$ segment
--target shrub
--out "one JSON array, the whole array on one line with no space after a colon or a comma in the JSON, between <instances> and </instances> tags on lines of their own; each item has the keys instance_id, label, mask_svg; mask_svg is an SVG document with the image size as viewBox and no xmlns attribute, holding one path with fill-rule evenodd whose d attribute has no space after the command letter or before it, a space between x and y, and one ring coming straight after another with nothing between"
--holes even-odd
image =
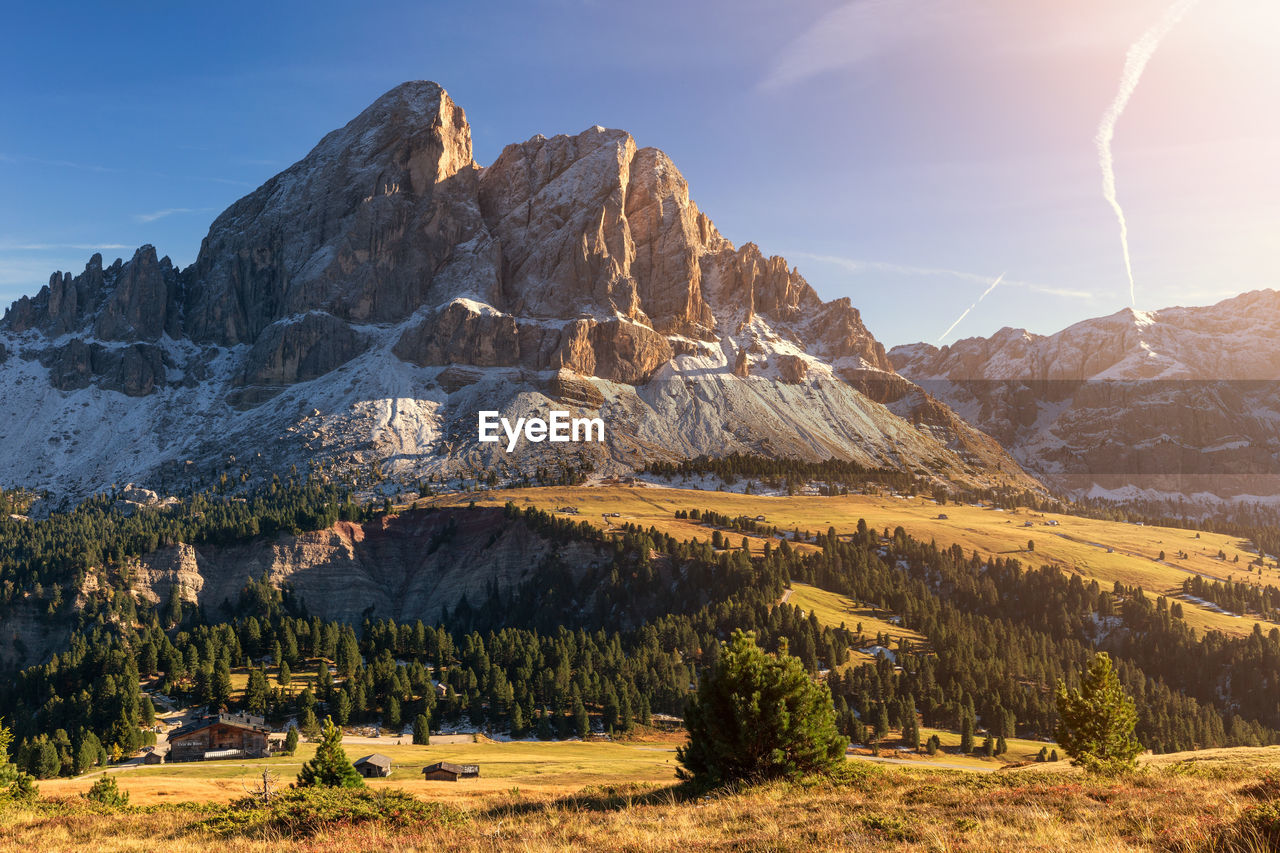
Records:
<instances>
[{"instance_id":1,"label":"shrub","mask_svg":"<svg viewBox=\"0 0 1280 853\"><path fill-rule=\"evenodd\" d=\"M38 789L33 776L24 772L18 774L16 778L5 788L3 798L11 801L29 803L38 798Z\"/></svg>"},{"instance_id":2,"label":"shrub","mask_svg":"<svg viewBox=\"0 0 1280 853\"><path fill-rule=\"evenodd\" d=\"M401 790L387 789L376 792L366 789L309 787L289 789L275 796L267 803L256 797L243 798L221 808L219 812L198 824L201 829L223 835L244 834L259 834L265 831L278 833L284 837L306 837L327 829L353 826L374 822L396 828L419 827L426 825L441 827L466 820L461 812L439 804L424 802Z\"/></svg>"},{"instance_id":3,"label":"shrub","mask_svg":"<svg viewBox=\"0 0 1280 853\"><path fill-rule=\"evenodd\" d=\"M676 752L684 777L711 784L793 777L843 764L847 740L837 732L830 690L812 681L800 660L785 653L769 656L756 644L754 634L735 631L712 672L705 676L685 715L690 742Z\"/></svg>"},{"instance_id":4,"label":"shrub","mask_svg":"<svg viewBox=\"0 0 1280 853\"><path fill-rule=\"evenodd\" d=\"M127 792L123 792L119 789L115 777L104 773L83 796L90 801L112 808L119 808L128 805L129 796Z\"/></svg>"},{"instance_id":5,"label":"shrub","mask_svg":"<svg viewBox=\"0 0 1280 853\"><path fill-rule=\"evenodd\" d=\"M1260 800L1280 800L1280 775L1273 771L1269 771L1256 781L1242 788L1240 793Z\"/></svg>"},{"instance_id":6,"label":"shrub","mask_svg":"<svg viewBox=\"0 0 1280 853\"><path fill-rule=\"evenodd\" d=\"M1218 848L1230 851L1255 851L1280 849L1280 802L1269 801L1247 808L1233 824L1228 824L1221 837L1222 845Z\"/></svg>"}]
</instances>

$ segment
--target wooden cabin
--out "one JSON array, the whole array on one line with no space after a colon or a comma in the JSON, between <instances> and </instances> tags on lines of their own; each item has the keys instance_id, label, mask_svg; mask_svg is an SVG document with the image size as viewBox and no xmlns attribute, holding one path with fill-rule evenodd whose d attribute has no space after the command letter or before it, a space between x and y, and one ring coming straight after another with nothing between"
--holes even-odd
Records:
<instances>
[{"instance_id":1,"label":"wooden cabin","mask_svg":"<svg viewBox=\"0 0 1280 853\"><path fill-rule=\"evenodd\" d=\"M262 717L226 714L219 714L204 718L179 728L169 735L170 750L168 756L170 761L210 760L229 758L263 758L269 755L269 730Z\"/></svg>"},{"instance_id":2,"label":"wooden cabin","mask_svg":"<svg viewBox=\"0 0 1280 853\"><path fill-rule=\"evenodd\" d=\"M372 754L354 761L354 767L364 778L374 778L387 777L391 774L392 763L390 757L380 754Z\"/></svg>"},{"instance_id":3,"label":"wooden cabin","mask_svg":"<svg viewBox=\"0 0 1280 853\"><path fill-rule=\"evenodd\" d=\"M424 778L429 781L456 781L466 778L478 778L480 774L479 764L457 764L441 761L423 768Z\"/></svg>"}]
</instances>

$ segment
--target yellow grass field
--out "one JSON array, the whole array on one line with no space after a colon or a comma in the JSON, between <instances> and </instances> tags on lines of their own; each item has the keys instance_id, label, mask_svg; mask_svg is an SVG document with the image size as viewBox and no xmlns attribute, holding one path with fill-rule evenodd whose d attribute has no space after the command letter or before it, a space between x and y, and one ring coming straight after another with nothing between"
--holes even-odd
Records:
<instances>
[{"instance_id":1,"label":"yellow grass field","mask_svg":"<svg viewBox=\"0 0 1280 853\"><path fill-rule=\"evenodd\" d=\"M498 794L507 799L514 788L533 796L558 796L588 787L638 783L650 785L668 784L676 780L676 742L658 736L652 740L619 743L591 741L533 742L521 741L431 745L343 744L352 761L374 752L391 757L394 766L390 778L367 780L371 786L395 786L428 800L477 802ZM131 765L110 769L121 789L130 792L131 803L138 805L185 801L224 802L244 796L247 788L259 783L263 769L271 770L283 785L293 782L303 762L314 756L315 744L301 743L295 755L258 760L191 762L151 766ZM421 776L422 767L440 761L480 764L481 778L456 782L425 781ZM100 774L100 770L77 778L48 780L40 783L42 795L83 794Z\"/></svg>"},{"instance_id":2,"label":"yellow grass field","mask_svg":"<svg viewBox=\"0 0 1280 853\"><path fill-rule=\"evenodd\" d=\"M1170 528L1137 525L1021 510L1008 512L967 505L938 506L931 499L861 495L776 497L638 485L549 487L444 495L423 499L417 505L502 505L509 501L550 511L563 506L577 506L580 518L605 528L628 523L654 527L677 538L710 538L712 530L696 522L673 517L676 510L709 509L731 516L765 516L766 523L784 530L854 532L860 518L879 531L902 526L911 536L946 547L955 544L980 554L1015 557L1029 564L1052 564L1110 588L1115 581L1140 586L1150 595L1180 595L1182 579L1195 572L1212 579L1280 584L1280 571L1268 566L1261 576L1246 566L1254 557L1243 540L1223 535ZM1278 624L1230 614L1183 600L1186 623L1199 630L1216 629L1234 635L1247 634L1258 621L1266 631ZM763 547L764 539L748 536L754 550ZM1183 561L1174 556L1180 549L1190 555ZM731 532L732 542L739 542L743 534ZM610 511L622 514L617 518L601 517ZM1028 540L1035 541L1034 553L1027 550ZM1167 555L1164 563L1156 560L1161 550ZM1216 557L1220 550L1227 556L1225 562Z\"/></svg>"},{"instance_id":3,"label":"yellow grass field","mask_svg":"<svg viewBox=\"0 0 1280 853\"><path fill-rule=\"evenodd\" d=\"M815 613L820 623L834 627L844 624L849 630L854 630L861 624L863 635L872 638L878 633L887 633L895 643L904 638L923 645L926 641L922 634L895 623L891 612L855 601L846 596L806 584L794 583L787 601L807 612Z\"/></svg>"},{"instance_id":4,"label":"yellow grass field","mask_svg":"<svg viewBox=\"0 0 1280 853\"><path fill-rule=\"evenodd\" d=\"M41 783L42 804L0 808L0 851L165 851L169 853L264 853L284 850L335 853L370 850L451 852L456 851L771 851L866 850L892 853L1022 851L1064 851L1086 853L1260 853L1274 850L1277 837L1267 820L1268 788L1256 784L1263 772L1280 768L1280 748L1183 753L1144 762L1138 773L1119 779L1087 777L1064 761L983 775L928 767L875 766L854 762L832 776L703 794L685 791L671 783L588 787L560 796L530 796L521 787L449 801L461 813L447 825L339 824L302 839L271 832L217 835L198 826L209 812L200 806L107 810L77 805L78 798L50 801L53 785ZM433 790L415 794L435 800L448 796Z\"/></svg>"}]
</instances>

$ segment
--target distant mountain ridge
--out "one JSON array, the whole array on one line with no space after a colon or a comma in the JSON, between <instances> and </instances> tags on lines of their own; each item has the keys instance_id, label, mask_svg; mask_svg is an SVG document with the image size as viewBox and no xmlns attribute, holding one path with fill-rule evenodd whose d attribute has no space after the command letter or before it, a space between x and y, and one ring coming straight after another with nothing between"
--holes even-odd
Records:
<instances>
[{"instance_id":1,"label":"distant mountain ridge","mask_svg":"<svg viewBox=\"0 0 1280 853\"><path fill-rule=\"evenodd\" d=\"M368 468L404 478L497 465L513 470L571 461L606 471L632 470L651 460L749 451L817 459L835 456L968 482L1037 487L997 445L898 375L848 299L824 302L785 260L729 243L690 199L687 184L667 156L620 131L594 127L575 136L537 137L508 147L486 168L474 163L466 115L436 83L413 81L393 89L304 157L217 216L193 265L179 271L149 245L107 267L96 254L80 275L55 274L38 294L13 303L0 325L3 350L0 443L41 450L0 461L0 482L82 492L129 480L165 485L234 458L261 473L309 463ZM531 445L514 458L474 440L478 408L526 416L553 405L600 413L610 426L604 445L575 447L568 456Z\"/></svg>"},{"instance_id":2,"label":"distant mountain ridge","mask_svg":"<svg viewBox=\"0 0 1280 853\"><path fill-rule=\"evenodd\" d=\"M947 403L972 424L1000 441L1026 468L1057 487L1078 493L1115 496L1204 495L1274 499L1280 492L1280 292L1263 290L1242 294L1208 307L1177 307L1147 313L1126 309L1109 316L1083 321L1048 337L1006 327L988 338L968 338L942 348L923 343L894 347L889 358L898 371Z\"/></svg>"}]
</instances>

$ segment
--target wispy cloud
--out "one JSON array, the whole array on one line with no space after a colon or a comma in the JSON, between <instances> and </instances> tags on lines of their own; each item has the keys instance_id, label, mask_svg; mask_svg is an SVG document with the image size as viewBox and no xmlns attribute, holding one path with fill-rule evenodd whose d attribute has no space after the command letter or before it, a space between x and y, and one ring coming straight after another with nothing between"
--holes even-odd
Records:
<instances>
[{"instance_id":1,"label":"wispy cloud","mask_svg":"<svg viewBox=\"0 0 1280 853\"><path fill-rule=\"evenodd\" d=\"M146 223L153 222L171 216L178 215L211 212L214 208L172 208L164 209L147 213L135 214L134 219L139 222Z\"/></svg>"},{"instance_id":2,"label":"wispy cloud","mask_svg":"<svg viewBox=\"0 0 1280 853\"><path fill-rule=\"evenodd\" d=\"M947 268L898 264L878 261L873 261L796 251L783 253L787 258L804 259L837 266L857 274L876 273L909 276L933 276L948 277L990 285L993 276ZM1000 283L1006 287L1017 287L1043 294L1088 301L1096 299L1096 294L1088 291L1023 280L1002 277Z\"/></svg>"},{"instance_id":3,"label":"wispy cloud","mask_svg":"<svg viewBox=\"0 0 1280 853\"><path fill-rule=\"evenodd\" d=\"M102 173L119 173L120 169L112 168L99 165L56 159L49 159L0 153L0 162L17 163L25 163L60 168L65 168Z\"/></svg>"},{"instance_id":4,"label":"wispy cloud","mask_svg":"<svg viewBox=\"0 0 1280 853\"><path fill-rule=\"evenodd\" d=\"M147 170L129 170L95 164L56 159L52 159L8 154L0 151L0 163L29 164L53 168L65 168L107 174L131 174L142 175L170 180L185 180L216 183L240 187L256 187L253 183L240 180L217 177L193 175L188 174L175 177L165 173Z\"/></svg>"},{"instance_id":5,"label":"wispy cloud","mask_svg":"<svg viewBox=\"0 0 1280 853\"><path fill-rule=\"evenodd\" d=\"M780 89L817 75L862 64L899 49L903 44L922 36L946 30L948 22L961 13L963 4L955 0L855 0L834 9L815 21L811 27L787 44L775 59L759 86L764 91Z\"/></svg>"},{"instance_id":6,"label":"wispy cloud","mask_svg":"<svg viewBox=\"0 0 1280 853\"><path fill-rule=\"evenodd\" d=\"M135 248L125 244L113 243L56 243L22 242L6 241L0 240L0 252L38 252L75 250L79 251L105 249L113 250Z\"/></svg>"}]
</instances>

